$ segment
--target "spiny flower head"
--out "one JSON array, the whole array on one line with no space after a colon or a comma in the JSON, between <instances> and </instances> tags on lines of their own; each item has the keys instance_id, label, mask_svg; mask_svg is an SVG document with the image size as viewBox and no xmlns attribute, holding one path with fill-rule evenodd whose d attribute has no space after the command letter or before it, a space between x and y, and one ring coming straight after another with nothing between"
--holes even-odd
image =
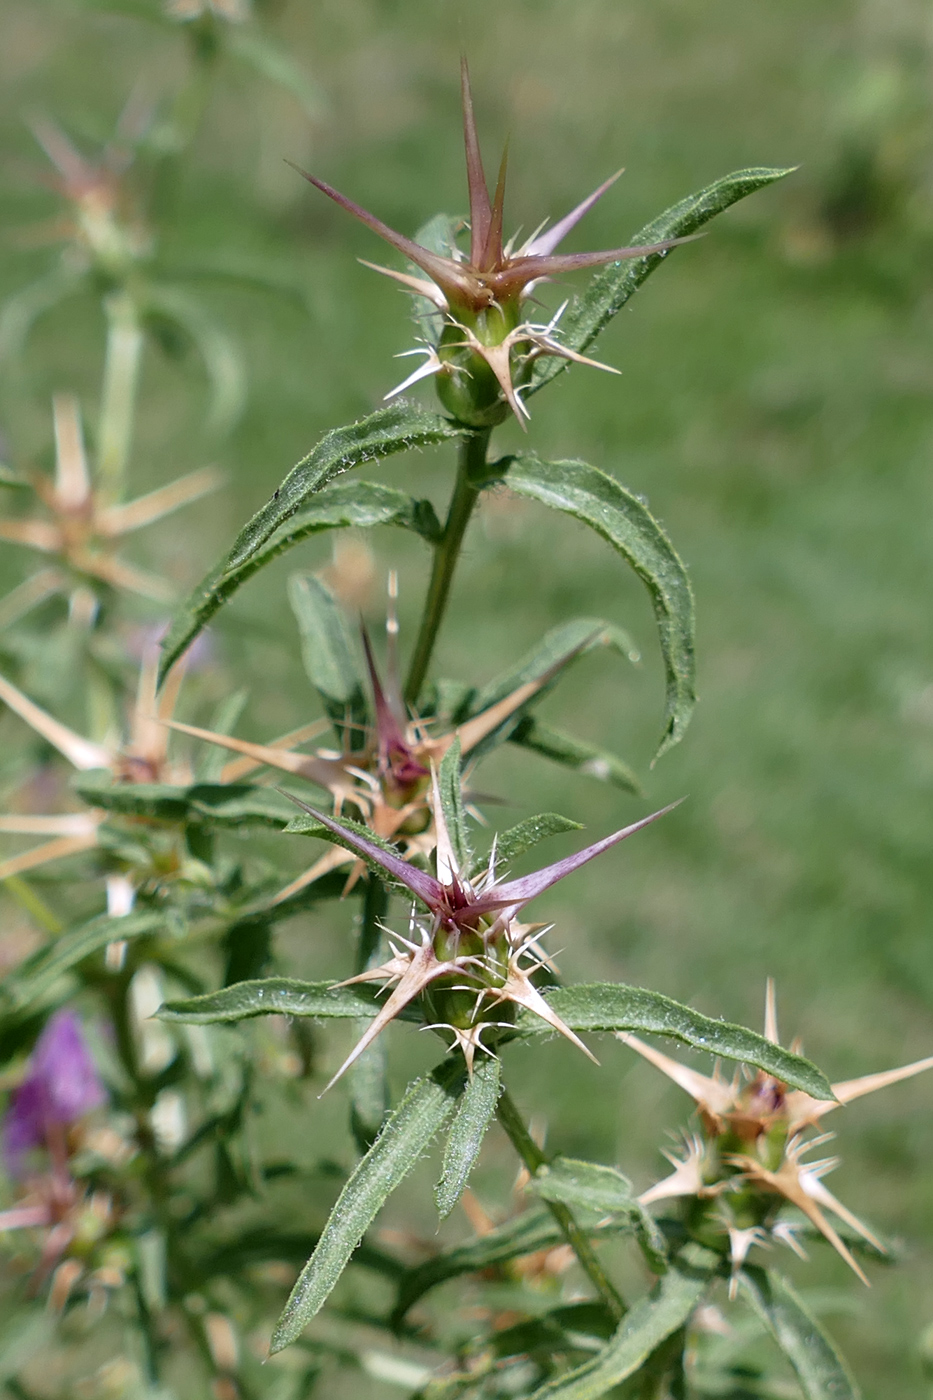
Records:
<instances>
[{"instance_id":1,"label":"spiny flower head","mask_svg":"<svg viewBox=\"0 0 933 1400\"><path fill-rule=\"evenodd\" d=\"M326 723L308 725L268 744L259 744L174 721L172 728L243 755L223 768L221 781L235 781L265 765L312 782L331 794L337 818L345 809L362 820L379 839L395 843L406 860L428 854L437 845L431 789L431 772L455 742L466 757L531 699L578 653L601 639L598 630L564 655L554 666L456 727L440 726L409 714L403 698L396 657L395 576L390 575L388 627L389 659L384 681L379 674L366 628L361 631L370 688L372 723L364 733L362 746L351 746L349 739L360 730L348 722L344 727L345 742L342 752L323 748L306 755L293 750L326 727ZM278 894L277 903L285 900L330 871L350 864L349 889L365 868L352 851L336 846Z\"/></svg>"},{"instance_id":2,"label":"spiny flower head","mask_svg":"<svg viewBox=\"0 0 933 1400\"><path fill-rule=\"evenodd\" d=\"M95 481L86 455L78 399L65 394L54 397L55 476L36 473L29 482L45 509L45 517L0 517L0 539L31 548L58 561L56 565L38 572L0 603L0 621L9 621L51 596L90 581L166 603L175 593L168 581L139 569L115 553L118 540L214 490L222 479L215 469L206 467L130 502L116 504Z\"/></svg>"},{"instance_id":3,"label":"spiny flower head","mask_svg":"<svg viewBox=\"0 0 933 1400\"><path fill-rule=\"evenodd\" d=\"M806 1160L808 1153L832 1140L833 1133L806 1136L829 1112L860 1097L933 1067L933 1056L900 1068L833 1084L833 1099L820 1101L800 1090L790 1090L783 1082L761 1070L752 1075L739 1071L731 1081L704 1075L672 1059L627 1032L617 1036L689 1093L696 1102L702 1130L684 1138L683 1153L665 1153L675 1171L641 1195L642 1204L678 1197L684 1201L690 1227L709 1244L726 1232L733 1266L733 1291L737 1273L752 1246L778 1240L804 1256L791 1223L778 1217L782 1205L793 1204L865 1282L869 1281L825 1212L829 1212L882 1253L885 1249L875 1235L829 1191L822 1179L838 1165L838 1157ZM764 1035L775 1044L779 1043L773 983L768 980Z\"/></svg>"},{"instance_id":4,"label":"spiny flower head","mask_svg":"<svg viewBox=\"0 0 933 1400\"><path fill-rule=\"evenodd\" d=\"M580 851L524 877L505 881L498 877L495 844L486 868L477 875L462 868L450 835L435 771L432 775L432 797L436 835L435 876L417 867L387 847L377 845L360 829L354 829L291 798L342 845L410 892L428 917L411 916L408 939L390 933L391 958L381 966L366 971L340 985L376 980L392 990L385 1004L330 1083L334 1083L393 1019L419 997L430 1028L450 1034L463 1052L470 1071L477 1048L490 1053L482 1041L483 1033L513 1023L516 1009L527 1008L593 1058L574 1032L559 1018L533 984L532 974L550 962L538 945L545 927L520 923L518 917L530 901L580 867L670 810L665 808L602 839Z\"/></svg>"},{"instance_id":5,"label":"spiny flower head","mask_svg":"<svg viewBox=\"0 0 933 1400\"><path fill-rule=\"evenodd\" d=\"M184 663L176 664L157 698L158 650L153 645L144 656L127 734L103 744L84 738L44 710L0 674L0 700L52 746L58 750L79 773L105 769L120 783L188 783L193 779L189 768L169 758L166 723L175 707L184 673ZM51 837L38 847L0 863L0 880L103 845L100 828L109 816L106 811L96 809L50 815L14 814L0 816L0 832ZM121 885L122 877L111 877L108 897L112 913L128 913L133 901L133 887L128 895Z\"/></svg>"},{"instance_id":6,"label":"spiny flower head","mask_svg":"<svg viewBox=\"0 0 933 1400\"><path fill-rule=\"evenodd\" d=\"M426 363L391 393L396 393L424 377L435 374L441 403L460 421L479 428L503 421L510 409L523 425L528 416L520 391L529 383L534 362L542 356L555 356L605 369L562 344L556 334L558 316L545 325L527 320L523 306L536 284L560 274L666 251L681 240L578 254L557 254L559 244L623 172L613 175L549 230L542 227L519 247L503 240L507 152L503 155L494 194L490 197L477 137L468 70L464 60L461 70L462 100L470 215L470 255L451 246L449 256L432 250L403 235L317 177L300 171L311 183L405 256L425 278L366 263L430 302L442 314L444 325L438 344L425 349Z\"/></svg>"},{"instance_id":7,"label":"spiny flower head","mask_svg":"<svg viewBox=\"0 0 933 1400\"><path fill-rule=\"evenodd\" d=\"M33 134L56 170L50 182L70 205L70 216L57 222L53 230L68 241L73 254L111 279L122 280L135 264L152 256L153 238L134 206L124 179L134 159L134 150L150 118L150 111L137 99L132 97L120 115L114 139L108 143L97 160L91 160L79 151L64 132L48 119L33 122Z\"/></svg>"}]
</instances>

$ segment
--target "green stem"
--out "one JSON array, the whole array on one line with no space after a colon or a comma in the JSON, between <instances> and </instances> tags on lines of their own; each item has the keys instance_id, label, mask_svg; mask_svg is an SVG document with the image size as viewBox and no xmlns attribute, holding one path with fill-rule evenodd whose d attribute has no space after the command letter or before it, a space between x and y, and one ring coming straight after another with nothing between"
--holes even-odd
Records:
<instances>
[{"instance_id":1,"label":"green stem","mask_svg":"<svg viewBox=\"0 0 933 1400\"><path fill-rule=\"evenodd\" d=\"M107 343L98 438L97 484L100 494L106 501L113 502L120 500L132 442L144 335L136 304L130 293L122 290L107 297L104 304L107 318Z\"/></svg>"},{"instance_id":2,"label":"green stem","mask_svg":"<svg viewBox=\"0 0 933 1400\"><path fill-rule=\"evenodd\" d=\"M573 1250L581 1266L614 1319L619 1322L627 1312L627 1306L603 1268L586 1234L576 1220L571 1210L563 1203L547 1202L548 1207ZM503 1089L497 1108L499 1120L528 1171L533 1175L547 1162L546 1154L533 1140L509 1092Z\"/></svg>"},{"instance_id":3,"label":"green stem","mask_svg":"<svg viewBox=\"0 0 933 1400\"><path fill-rule=\"evenodd\" d=\"M440 627L445 612L452 580L459 556L465 532L480 491L486 463L486 455L491 429L467 433L462 440L457 477L443 533L436 546L431 577L425 602L421 625L405 689L405 700L415 706L425 680Z\"/></svg>"}]
</instances>

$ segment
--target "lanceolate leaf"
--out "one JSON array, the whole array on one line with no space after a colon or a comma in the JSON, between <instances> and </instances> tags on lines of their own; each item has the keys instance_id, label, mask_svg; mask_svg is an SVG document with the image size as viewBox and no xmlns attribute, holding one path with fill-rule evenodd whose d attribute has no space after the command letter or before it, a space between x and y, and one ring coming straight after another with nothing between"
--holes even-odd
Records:
<instances>
[{"instance_id":1,"label":"lanceolate leaf","mask_svg":"<svg viewBox=\"0 0 933 1400\"><path fill-rule=\"evenodd\" d=\"M109 772L81 774L72 786L89 804L123 816L145 817L176 823L195 821L214 826L233 827L248 825L264 825L282 828L291 820L294 809L282 795L274 790L245 784L198 783L186 788L160 784L125 784L113 781Z\"/></svg>"},{"instance_id":2,"label":"lanceolate leaf","mask_svg":"<svg viewBox=\"0 0 933 1400\"><path fill-rule=\"evenodd\" d=\"M468 837L461 785L461 746L458 738L450 746L442 759L438 773L438 786L444 817L454 854L460 868L468 867L472 858Z\"/></svg>"},{"instance_id":3,"label":"lanceolate leaf","mask_svg":"<svg viewBox=\"0 0 933 1400\"><path fill-rule=\"evenodd\" d=\"M656 253L646 257L608 265L595 273L583 294L575 299L562 319L559 334L563 344L579 352L587 351L599 334L668 254ZM713 218L746 196L792 173L789 168L751 168L729 174L674 205L637 233L630 241L631 245L654 244L694 233ZM568 361L548 357L538 361L530 392L534 392L567 367Z\"/></svg>"},{"instance_id":4,"label":"lanceolate leaf","mask_svg":"<svg viewBox=\"0 0 933 1400\"><path fill-rule=\"evenodd\" d=\"M762 1321L770 1331L796 1372L805 1400L859 1400L859 1391L834 1346L787 1281L777 1273L749 1265L739 1273L739 1282L742 1292Z\"/></svg>"},{"instance_id":5,"label":"lanceolate leaf","mask_svg":"<svg viewBox=\"0 0 933 1400\"><path fill-rule=\"evenodd\" d=\"M350 720L354 726L364 726L369 718L363 677L357 653L342 609L326 584L314 574L296 573L290 577L288 587L289 600L299 626L303 662L307 675L319 693L329 715L339 726ZM352 733L346 736L350 747L357 747ZM339 734L344 739L344 729Z\"/></svg>"},{"instance_id":6,"label":"lanceolate leaf","mask_svg":"<svg viewBox=\"0 0 933 1400\"><path fill-rule=\"evenodd\" d=\"M609 1166L562 1157L558 1157L539 1169L529 1184L529 1189L545 1200L604 1215L620 1217L630 1222L651 1268L658 1273L663 1273L667 1266L665 1241L655 1221L638 1202L630 1181L618 1170Z\"/></svg>"},{"instance_id":7,"label":"lanceolate leaf","mask_svg":"<svg viewBox=\"0 0 933 1400\"><path fill-rule=\"evenodd\" d=\"M293 1342L326 1300L353 1252L389 1194L411 1170L453 1110L462 1082L463 1066L447 1062L431 1074L415 1082L389 1117L376 1141L349 1178L325 1226L316 1249L296 1282L274 1333L269 1351L273 1354Z\"/></svg>"},{"instance_id":8,"label":"lanceolate leaf","mask_svg":"<svg viewBox=\"0 0 933 1400\"><path fill-rule=\"evenodd\" d=\"M696 1245L689 1245L676 1260L649 1296L634 1305L604 1349L593 1360L567 1375L536 1390L530 1400L597 1400L639 1370L659 1345L685 1324L703 1296L719 1264L719 1256Z\"/></svg>"},{"instance_id":9,"label":"lanceolate leaf","mask_svg":"<svg viewBox=\"0 0 933 1400\"><path fill-rule=\"evenodd\" d=\"M750 1029L708 1017L661 994L620 984L599 983L557 988L546 994L552 1010L574 1031L625 1031L669 1036L712 1055L748 1063L821 1100L834 1098L828 1080L811 1062L775 1044ZM545 1022L524 1012L519 1012L518 1031L522 1035L549 1033Z\"/></svg>"},{"instance_id":10,"label":"lanceolate leaf","mask_svg":"<svg viewBox=\"0 0 933 1400\"><path fill-rule=\"evenodd\" d=\"M499 1058L490 1056L476 1059L472 1077L468 1081L461 1096L448 1137L443 1160L442 1174L435 1189L435 1200L441 1220L447 1217L459 1200L478 1156L485 1133L494 1115L501 1090Z\"/></svg>"},{"instance_id":11,"label":"lanceolate leaf","mask_svg":"<svg viewBox=\"0 0 933 1400\"><path fill-rule=\"evenodd\" d=\"M478 714L502 700L520 686L538 679L598 647L610 647L634 663L640 659L633 641L624 630L599 617L579 617L551 629L539 643L506 670L477 692L471 702L470 713ZM535 702L548 692L547 684L534 697ZM511 464L519 459L506 459Z\"/></svg>"},{"instance_id":12,"label":"lanceolate leaf","mask_svg":"<svg viewBox=\"0 0 933 1400\"><path fill-rule=\"evenodd\" d=\"M400 1282L398 1299L392 1315L392 1324L397 1327L410 1308L428 1291L454 1277L502 1265L513 1259L566 1243L566 1236L550 1214L535 1210L523 1213L475 1240L448 1250L411 1269ZM587 1232L593 1239L630 1232L627 1223L622 1227L615 1223L595 1227Z\"/></svg>"},{"instance_id":13,"label":"lanceolate leaf","mask_svg":"<svg viewBox=\"0 0 933 1400\"><path fill-rule=\"evenodd\" d=\"M565 733L561 730L543 722L536 716L525 714L509 736L509 741L555 761L579 773L596 778L639 796L644 794L634 771L613 753L599 746Z\"/></svg>"},{"instance_id":14,"label":"lanceolate leaf","mask_svg":"<svg viewBox=\"0 0 933 1400\"><path fill-rule=\"evenodd\" d=\"M339 987L327 982L311 983L285 978L269 978L242 982L205 995L166 1003L158 1013L161 1019L196 1024L238 1021L259 1015L280 1014L318 1019L350 1019L374 1015L378 1009L375 992L366 985Z\"/></svg>"},{"instance_id":15,"label":"lanceolate leaf","mask_svg":"<svg viewBox=\"0 0 933 1400\"><path fill-rule=\"evenodd\" d=\"M162 670L163 676L231 591L249 575L241 572L300 510L310 508L313 498L338 476L366 462L406 450L438 443L458 437L459 429L439 415L428 413L407 401L400 400L353 425L330 431L307 457L300 461L267 503L242 530L227 558L202 581L178 611L163 645Z\"/></svg>"},{"instance_id":16,"label":"lanceolate leaf","mask_svg":"<svg viewBox=\"0 0 933 1400\"><path fill-rule=\"evenodd\" d=\"M38 1000L58 978L89 956L103 949L110 942L136 939L154 934L165 926L165 916L158 912L142 910L121 918L99 917L62 934L50 945L39 950L18 967L14 973L6 978L0 991L0 1009L21 1011Z\"/></svg>"},{"instance_id":17,"label":"lanceolate leaf","mask_svg":"<svg viewBox=\"0 0 933 1400\"><path fill-rule=\"evenodd\" d=\"M555 813L544 813L524 820L496 837L496 864L498 870L507 869L510 863L550 836L583 829L582 824ZM488 864L488 857L479 863L477 872Z\"/></svg>"},{"instance_id":18,"label":"lanceolate leaf","mask_svg":"<svg viewBox=\"0 0 933 1400\"><path fill-rule=\"evenodd\" d=\"M686 571L666 535L645 505L613 478L581 461L545 462L529 453L502 461L502 476L512 491L570 515L590 526L622 555L647 586L654 608L666 674L665 720L658 756L679 741L685 730L695 703L694 622L693 596Z\"/></svg>"}]
</instances>

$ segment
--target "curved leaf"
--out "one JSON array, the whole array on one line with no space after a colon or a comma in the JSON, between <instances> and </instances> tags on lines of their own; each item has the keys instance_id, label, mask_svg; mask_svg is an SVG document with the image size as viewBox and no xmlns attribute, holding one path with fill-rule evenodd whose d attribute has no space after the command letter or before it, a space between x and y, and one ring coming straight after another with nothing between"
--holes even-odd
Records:
<instances>
[{"instance_id":1,"label":"curved leaf","mask_svg":"<svg viewBox=\"0 0 933 1400\"><path fill-rule=\"evenodd\" d=\"M435 1200L441 1220L446 1218L459 1200L478 1156L485 1133L495 1113L501 1090L500 1074L501 1066L498 1057L490 1056L478 1060L461 1096L446 1144L441 1177L435 1188Z\"/></svg>"},{"instance_id":2,"label":"curved leaf","mask_svg":"<svg viewBox=\"0 0 933 1400\"><path fill-rule=\"evenodd\" d=\"M779 1274L754 1266L747 1266L738 1275L741 1291L775 1339L795 1370L806 1400L859 1400L859 1390L834 1346L788 1282Z\"/></svg>"},{"instance_id":3,"label":"curved leaf","mask_svg":"<svg viewBox=\"0 0 933 1400\"><path fill-rule=\"evenodd\" d=\"M142 910L116 919L103 915L62 934L51 944L38 950L5 979L0 994L0 1009L21 1011L38 1000L60 976L111 942L130 940L152 935L166 926L165 914L153 911Z\"/></svg>"},{"instance_id":4,"label":"curved leaf","mask_svg":"<svg viewBox=\"0 0 933 1400\"><path fill-rule=\"evenodd\" d=\"M689 1245L678 1257L647 1298L640 1299L626 1316L609 1342L596 1357L571 1373L548 1383L534 1392L530 1400L596 1400L637 1372L663 1342L684 1326L706 1291L719 1265L719 1256L696 1245Z\"/></svg>"},{"instance_id":5,"label":"curved leaf","mask_svg":"<svg viewBox=\"0 0 933 1400\"><path fill-rule=\"evenodd\" d=\"M319 1019L349 1019L375 1015L378 1006L374 991L366 986L340 987L328 982L310 983L287 978L269 978L241 982L212 993L164 1004L158 1012L159 1019L195 1024L234 1022L260 1015L278 1014Z\"/></svg>"},{"instance_id":6,"label":"curved leaf","mask_svg":"<svg viewBox=\"0 0 933 1400\"><path fill-rule=\"evenodd\" d=\"M470 714L479 714L504 699L520 686L536 681L550 672L554 672L597 647L609 647L636 665L640 657L632 639L623 629L602 618L583 616L561 624L549 630L541 641L475 694L470 703ZM550 686L546 684L532 697L535 703L548 693ZM504 467L506 463L498 463L493 470ZM510 464L518 459L509 458L505 461ZM506 481L511 487L511 477Z\"/></svg>"},{"instance_id":7,"label":"curved leaf","mask_svg":"<svg viewBox=\"0 0 933 1400\"><path fill-rule=\"evenodd\" d=\"M336 725L351 724L351 733L338 732L352 750L364 741L365 736L357 731L369 721L364 677L343 609L326 583L314 574L296 572L289 577L287 594L300 631L302 658L306 674L319 694L327 712Z\"/></svg>"},{"instance_id":8,"label":"curved leaf","mask_svg":"<svg viewBox=\"0 0 933 1400\"><path fill-rule=\"evenodd\" d=\"M584 829L582 824L555 813L543 813L525 820L496 836L496 867L505 867L549 836ZM484 858L474 870L477 874L488 865L488 858Z\"/></svg>"},{"instance_id":9,"label":"curved leaf","mask_svg":"<svg viewBox=\"0 0 933 1400\"><path fill-rule=\"evenodd\" d=\"M72 787L89 804L123 816L141 817L175 823L194 821L216 826L233 827L256 824L283 828L292 818L293 808L280 793L272 789L244 784L197 783L186 788L162 784L127 784L114 782L108 770L96 770L74 779Z\"/></svg>"},{"instance_id":10,"label":"curved leaf","mask_svg":"<svg viewBox=\"0 0 933 1400\"><path fill-rule=\"evenodd\" d=\"M694 606L692 591L685 569L665 533L643 502L607 474L581 461L545 462L531 454L522 454L496 465L511 491L570 515L591 527L624 557L648 588L654 608L666 674L665 722L657 757L682 738L695 703Z\"/></svg>"},{"instance_id":11,"label":"curved leaf","mask_svg":"<svg viewBox=\"0 0 933 1400\"><path fill-rule=\"evenodd\" d=\"M392 1316L392 1325L397 1328L409 1310L425 1293L454 1277L499 1266L512 1260L566 1243L566 1236L554 1218L548 1213L536 1210L525 1212L475 1239L442 1252L409 1270L400 1281L398 1298ZM592 1238L601 1238L631 1232L628 1224L599 1225L585 1232Z\"/></svg>"},{"instance_id":12,"label":"curved leaf","mask_svg":"<svg viewBox=\"0 0 933 1400\"><path fill-rule=\"evenodd\" d=\"M243 411L247 396L246 371L236 345L210 313L198 300L179 288L149 283L145 290L146 314L155 313L177 324L195 345L204 365L211 387L211 397L207 426L210 432L222 435L232 427Z\"/></svg>"},{"instance_id":13,"label":"curved leaf","mask_svg":"<svg viewBox=\"0 0 933 1400\"><path fill-rule=\"evenodd\" d=\"M554 989L546 993L549 1006L575 1032L621 1031L655 1034L672 1037L707 1053L753 1065L820 1100L834 1099L829 1082L818 1068L802 1056L796 1055L750 1029L706 1016L662 994L621 984L595 983ZM517 1031L523 1036L550 1032L545 1022L524 1011L519 1013Z\"/></svg>"},{"instance_id":14,"label":"curved leaf","mask_svg":"<svg viewBox=\"0 0 933 1400\"><path fill-rule=\"evenodd\" d=\"M180 608L163 643L161 672L163 676L225 599L261 564L255 560L268 543L271 549L261 560L266 562L295 540L272 547L273 538L301 509L310 508L312 499L338 476L367 462L410 449L427 446L456 438L461 430L440 415L429 413L402 399L354 424L330 431L306 457L296 465L270 499L243 528L227 558L206 576ZM352 490L337 508L351 513ZM316 528L330 528L339 522L332 519ZM362 496L372 501L368 482ZM312 533L315 527L311 523L305 533Z\"/></svg>"},{"instance_id":15,"label":"curved leaf","mask_svg":"<svg viewBox=\"0 0 933 1400\"><path fill-rule=\"evenodd\" d=\"M584 292L573 301L561 321L559 334L562 343L579 352L585 351L668 254L660 253L609 265L595 274ZM673 205L630 239L630 245L653 244L691 235L716 216L746 196L792 173L794 168L774 168L756 167L733 172ZM531 387L524 394L536 391L567 367L569 362L548 357L538 361Z\"/></svg>"},{"instance_id":16,"label":"curved leaf","mask_svg":"<svg viewBox=\"0 0 933 1400\"><path fill-rule=\"evenodd\" d=\"M269 1353L274 1354L294 1341L325 1301L364 1234L388 1196L413 1167L452 1112L462 1082L463 1064L446 1062L433 1073L413 1083L395 1110L389 1115L378 1138L347 1181L324 1228L315 1251L296 1282L273 1334Z\"/></svg>"},{"instance_id":17,"label":"curved leaf","mask_svg":"<svg viewBox=\"0 0 933 1400\"><path fill-rule=\"evenodd\" d=\"M437 781L443 815L454 856L460 869L470 866L473 858L469 840L461 783L461 745L459 739L455 739L445 753L438 770Z\"/></svg>"},{"instance_id":18,"label":"curved leaf","mask_svg":"<svg viewBox=\"0 0 933 1400\"><path fill-rule=\"evenodd\" d=\"M577 772L609 783L637 796L643 796L643 790L635 773L622 759L602 747L580 739L542 721L536 716L525 714L509 736L509 742L528 749Z\"/></svg>"},{"instance_id":19,"label":"curved leaf","mask_svg":"<svg viewBox=\"0 0 933 1400\"><path fill-rule=\"evenodd\" d=\"M605 1216L620 1216L631 1224L650 1267L659 1275L667 1269L667 1250L664 1238L653 1217L639 1204L631 1183L622 1173L613 1167L559 1156L540 1167L529 1183L529 1189L546 1201L557 1202Z\"/></svg>"}]
</instances>

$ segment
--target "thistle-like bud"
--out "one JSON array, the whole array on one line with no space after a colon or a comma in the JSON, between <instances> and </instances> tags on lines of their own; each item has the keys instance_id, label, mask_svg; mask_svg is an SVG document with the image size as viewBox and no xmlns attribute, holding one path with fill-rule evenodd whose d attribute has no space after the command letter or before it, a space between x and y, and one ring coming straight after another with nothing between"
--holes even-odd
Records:
<instances>
[{"instance_id":1,"label":"thistle-like bud","mask_svg":"<svg viewBox=\"0 0 933 1400\"><path fill-rule=\"evenodd\" d=\"M464 61L461 72L463 116L470 211L470 255L452 246L447 256L427 248L388 227L382 221L320 179L301 171L305 178L404 255L425 277L367 264L402 284L408 291L428 300L442 316L442 329L437 343L418 351L426 356L424 364L385 397L390 397L425 377L436 376L439 397L447 410L461 422L475 428L492 427L513 412L523 426L529 415L520 395L529 384L535 362L543 356L554 356L604 369L611 369L563 345L556 334L561 311L547 324L534 323L525 316L525 303L535 285L558 274L663 252L689 238L581 254L556 254L556 247L621 174L613 175L549 230L542 228L520 246L502 242L507 156L503 155L494 196L490 198L478 143L468 71Z\"/></svg>"},{"instance_id":2,"label":"thistle-like bud","mask_svg":"<svg viewBox=\"0 0 933 1400\"><path fill-rule=\"evenodd\" d=\"M781 1218L780 1211L789 1204L797 1208L865 1283L868 1279L826 1212L883 1254L884 1247L875 1234L829 1191L822 1179L839 1164L836 1156L806 1161L807 1154L831 1141L833 1133L807 1137L807 1130L818 1127L826 1114L844 1104L933 1067L933 1056L900 1068L832 1085L834 1099L819 1101L760 1070L751 1076L740 1070L732 1081L706 1076L674 1060L628 1033L617 1036L694 1097L700 1121L700 1131L684 1137L681 1153L665 1153L675 1170L641 1195L642 1205L673 1198L682 1201L685 1223L694 1237L715 1250L726 1244L733 1268L733 1292L738 1272L752 1247L779 1241L806 1258L795 1234L795 1222ZM768 981L764 1035L779 1044L773 983Z\"/></svg>"}]
</instances>

